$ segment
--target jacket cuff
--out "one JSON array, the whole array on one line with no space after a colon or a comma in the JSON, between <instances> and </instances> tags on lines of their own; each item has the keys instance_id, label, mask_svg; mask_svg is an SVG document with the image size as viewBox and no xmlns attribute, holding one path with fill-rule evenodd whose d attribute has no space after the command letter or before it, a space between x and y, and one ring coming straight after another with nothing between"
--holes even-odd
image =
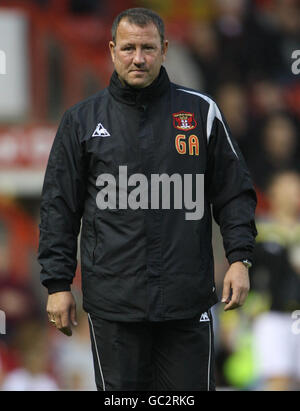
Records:
<instances>
[{"instance_id":1,"label":"jacket cuff","mask_svg":"<svg viewBox=\"0 0 300 411\"><path fill-rule=\"evenodd\" d=\"M47 289L48 289L48 293L49 295L60 292L64 292L71 291L71 285L68 281L64 280L51 280L49 281L48 281L44 284Z\"/></svg>"},{"instance_id":2,"label":"jacket cuff","mask_svg":"<svg viewBox=\"0 0 300 411\"><path fill-rule=\"evenodd\" d=\"M252 263L253 262L252 253L248 251L238 250L231 252L227 257L227 259L230 265L238 261L248 260Z\"/></svg>"}]
</instances>

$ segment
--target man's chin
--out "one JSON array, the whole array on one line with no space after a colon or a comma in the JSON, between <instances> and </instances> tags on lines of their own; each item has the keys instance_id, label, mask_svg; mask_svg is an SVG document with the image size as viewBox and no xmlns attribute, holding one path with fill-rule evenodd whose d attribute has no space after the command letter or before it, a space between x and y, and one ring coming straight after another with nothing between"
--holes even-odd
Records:
<instances>
[{"instance_id":1,"label":"man's chin","mask_svg":"<svg viewBox=\"0 0 300 411\"><path fill-rule=\"evenodd\" d=\"M151 84L151 82L148 77L147 80L144 76L138 75L136 76L129 76L129 78L127 80L127 85L128 83L131 87L138 88L144 88Z\"/></svg>"}]
</instances>

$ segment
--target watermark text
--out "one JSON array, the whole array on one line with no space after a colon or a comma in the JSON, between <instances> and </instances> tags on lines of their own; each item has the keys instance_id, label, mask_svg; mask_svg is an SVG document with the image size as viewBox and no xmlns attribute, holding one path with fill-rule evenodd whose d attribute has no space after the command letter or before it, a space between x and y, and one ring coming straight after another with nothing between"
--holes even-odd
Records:
<instances>
[{"instance_id":1,"label":"watermark text","mask_svg":"<svg viewBox=\"0 0 300 411\"><path fill-rule=\"evenodd\" d=\"M187 174L181 175L176 173L170 176L167 174L153 174L148 178L142 174L135 174L128 176L127 166L120 166L118 178L113 175L107 173L99 175L96 182L97 187L103 187L97 195L96 200L97 205L100 210L122 210L129 209L134 210L143 209L160 210L158 209L168 210L172 209L177 210L187 210L185 217L186 220L201 220L204 214L204 174Z\"/></svg>"},{"instance_id":2,"label":"watermark text","mask_svg":"<svg viewBox=\"0 0 300 411\"><path fill-rule=\"evenodd\" d=\"M6 316L4 312L0 310L0 334L4 335L5 333L6 335Z\"/></svg>"},{"instance_id":3,"label":"watermark text","mask_svg":"<svg viewBox=\"0 0 300 411\"><path fill-rule=\"evenodd\" d=\"M300 50L294 50L291 57L294 61L295 60L292 64L291 68L294 75L298 75L300 72Z\"/></svg>"},{"instance_id":4,"label":"watermark text","mask_svg":"<svg viewBox=\"0 0 300 411\"><path fill-rule=\"evenodd\" d=\"M6 70L6 55L4 51L2 50L0 50L0 75L6 75L7 71Z\"/></svg>"},{"instance_id":5,"label":"watermark text","mask_svg":"<svg viewBox=\"0 0 300 411\"><path fill-rule=\"evenodd\" d=\"M297 310L292 313L292 318L294 321L291 326L292 332L295 335L299 335L300 333L300 310Z\"/></svg>"}]
</instances>

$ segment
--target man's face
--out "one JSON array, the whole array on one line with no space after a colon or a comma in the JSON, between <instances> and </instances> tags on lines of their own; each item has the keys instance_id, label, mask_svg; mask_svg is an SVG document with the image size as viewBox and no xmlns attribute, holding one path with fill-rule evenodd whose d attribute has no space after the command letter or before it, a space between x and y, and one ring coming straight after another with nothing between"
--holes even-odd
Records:
<instances>
[{"instance_id":1,"label":"man's face","mask_svg":"<svg viewBox=\"0 0 300 411\"><path fill-rule=\"evenodd\" d=\"M144 88L148 86L158 77L162 63L165 61L168 45L166 40L162 50L161 39L157 27L152 23L144 27L132 24L126 19L122 19L117 30L116 44L111 41L109 45L115 69L118 74L121 81L126 83L133 87L140 88Z\"/></svg>"}]
</instances>

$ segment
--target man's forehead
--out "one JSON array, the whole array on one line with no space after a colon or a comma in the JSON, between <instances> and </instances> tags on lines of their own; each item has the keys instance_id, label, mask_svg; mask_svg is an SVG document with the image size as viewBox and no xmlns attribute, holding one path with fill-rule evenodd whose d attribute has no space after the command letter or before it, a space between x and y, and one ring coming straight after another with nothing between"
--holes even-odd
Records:
<instances>
[{"instance_id":1,"label":"man's forehead","mask_svg":"<svg viewBox=\"0 0 300 411\"><path fill-rule=\"evenodd\" d=\"M148 37L154 41L156 36L160 40L160 37L158 30L155 24L151 22L146 25L142 26L136 24L131 22L124 18L120 23L117 30L117 36L118 40L136 39Z\"/></svg>"}]
</instances>

